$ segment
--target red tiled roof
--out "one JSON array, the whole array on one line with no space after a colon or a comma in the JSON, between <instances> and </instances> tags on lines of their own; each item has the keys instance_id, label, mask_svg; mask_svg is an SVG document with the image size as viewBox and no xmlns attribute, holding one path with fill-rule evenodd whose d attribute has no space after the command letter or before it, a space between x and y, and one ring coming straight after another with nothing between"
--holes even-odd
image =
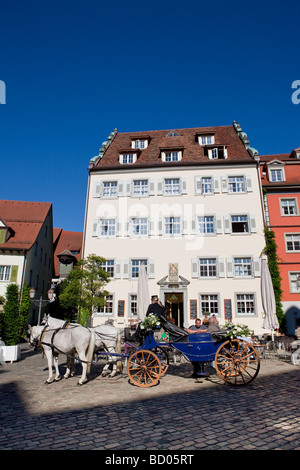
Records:
<instances>
[{"instance_id":1,"label":"red tiled roof","mask_svg":"<svg viewBox=\"0 0 300 470\"><path fill-rule=\"evenodd\" d=\"M291 160L290 154L277 154L273 155L266 155L260 156L260 162L269 162L275 160L282 161L286 161Z\"/></svg>"},{"instance_id":2,"label":"red tiled roof","mask_svg":"<svg viewBox=\"0 0 300 470\"><path fill-rule=\"evenodd\" d=\"M125 133L117 133L102 157L90 171L95 171L111 169L143 168L148 167L178 166L212 164L216 165L220 164L236 162L252 162L254 161L246 149L237 132L233 126L220 126L218 127L192 128L184 129L175 129L179 136L167 137L170 130L160 130L143 132ZM209 160L205 152L204 146L199 145L197 137L198 134L202 135L213 134L215 139L215 146L222 145L227 146L228 156L227 160L221 159ZM135 150L131 148L132 140L144 137L146 134L149 138L149 144L147 148L140 151L136 163L125 165L119 163L119 155L126 149L130 149L133 154ZM182 160L178 162L162 162L161 157L161 148L167 149L168 148L173 149L176 147L183 149Z\"/></svg>"},{"instance_id":3,"label":"red tiled roof","mask_svg":"<svg viewBox=\"0 0 300 470\"><path fill-rule=\"evenodd\" d=\"M79 253L73 255L78 261L81 257L82 251L83 232L79 232L65 231L61 229L55 228L53 229L54 249L54 268L55 276L58 277L59 275L59 262L58 255L66 251L75 252Z\"/></svg>"},{"instance_id":4,"label":"red tiled roof","mask_svg":"<svg viewBox=\"0 0 300 470\"><path fill-rule=\"evenodd\" d=\"M35 242L47 215L52 206L52 203L19 201L0 200L0 219L4 222L6 226L10 227L15 233L8 239L6 243L0 243L0 249L23 250L29 250Z\"/></svg>"},{"instance_id":5,"label":"red tiled roof","mask_svg":"<svg viewBox=\"0 0 300 470\"><path fill-rule=\"evenodd\" d=\"M289 154L280 154L268 155L260 156L260 166L262 186L266 187L270 186L274 187L283 188L289 186L300 186L300 160L296 156L293 150L293 152ZM267 171L267 164L274 161L284 162L284 166L285 180L281 182L275 182L269 181ZM265 174L261 174L264 172Z\"/></svg>"}]
</instances>

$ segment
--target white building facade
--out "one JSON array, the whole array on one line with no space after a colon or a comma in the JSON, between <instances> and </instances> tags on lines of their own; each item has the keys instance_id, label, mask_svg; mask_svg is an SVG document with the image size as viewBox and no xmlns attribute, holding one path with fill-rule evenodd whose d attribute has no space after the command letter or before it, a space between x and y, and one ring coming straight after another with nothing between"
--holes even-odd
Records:
<instances>
[{"instance_id":1,"label":"white building facade","mask_svg":"<svg viewBox=\"0 0 300 470\"><path fill-rule=\"evenodd\" d=\"M196 317L215 314L221 325L230 320L248 325L257 334L262 333L263 311L261 300L260 256L265 245L263 212L257 152L249 147L247 138L238 125L229 126L208 128L184 129L173 131L152 131L148 133L112 133L108 141L101 147L99 156L90 162L83 252L84 257L93 253L104 257L112 281L106 286L110 293L105 308L94 314L93 325L100 324L110 318L114 320L115 325L121 327L138 318L137 305L137 293L139 266L145 263L148 276L150 295L157 294L163 304L169 303L172 316L178 326L186 327L194 323Z\"/></svg>"}]
</instances>

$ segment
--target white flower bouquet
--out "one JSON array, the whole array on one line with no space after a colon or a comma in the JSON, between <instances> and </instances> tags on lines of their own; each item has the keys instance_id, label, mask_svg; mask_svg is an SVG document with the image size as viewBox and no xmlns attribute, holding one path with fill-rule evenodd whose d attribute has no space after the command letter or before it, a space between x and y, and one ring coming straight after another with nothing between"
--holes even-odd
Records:
<instances>
[{"instance_id":1,"label":"white flower bouquet","mask_svg":"<svg viewBox=\"0 0 300 470\"><path fill-rule=\"evenodd\" d=\"M151 313L144 319L144 320L141 324L141 328L148 329L159 329L160 327L160 321L158 317L155 314Z\"/></svg>"},{"instance_id":2,"label":"white flower bouquet","mask_svg":"<svg viewBox=\"0 0 300 470\"><path fill-rule=\"evenodd\" d=\"M240 324L234 325L230 323L227 323L224 328L227 332L226 337L228 338L247 337L251 334L250 330L247 325Z\"/></svg>"}]
</instances>

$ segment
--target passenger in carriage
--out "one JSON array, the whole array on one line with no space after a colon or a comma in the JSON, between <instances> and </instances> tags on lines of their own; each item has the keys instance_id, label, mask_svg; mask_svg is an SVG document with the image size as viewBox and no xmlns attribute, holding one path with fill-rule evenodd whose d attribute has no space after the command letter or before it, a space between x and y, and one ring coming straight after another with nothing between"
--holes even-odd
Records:
<instances>
[{"instance_id":1,"label":"passenger in carriage","mask_svg":"<svg viewBox=\"0 0 300 470\"><path fill-rule=\"evenodd\" d=\"M212 333L216 331L220 331L222 329L219 327L219 323L215 316L211 316L209 319L209 325L207 328L205 325L201 324L201 319L196 318L195 325L193 325L187 329L186 330L189 334L198 333L204 333L204 332L208 333Z\"/></svg>"},{"instance_id":2,"label":"passenger in carriage","mask_svg":"<svg viewBox=\"0 0 300 470\"><path fill-rule=\"evenodd\" d=\"M209 318L209 325L207 329L207 333L213 333L217 331L221 331L221 329L219 325L219 323L216 317L214 315Z\"/></svg>"},{"instance_id":3,"label":"passenger in carriage","mask_svg":"<svg viewBox=\"0 0 300 470\"><path fill-rule=\"evenodd\" d=\"M201 325L201 319L197 318L195 321L195 324L191 326L187 329L184 330L186 331L190 334L198 333L202 333L207 331L207 329L205 325Z\"/></svg>"}]
</instances>

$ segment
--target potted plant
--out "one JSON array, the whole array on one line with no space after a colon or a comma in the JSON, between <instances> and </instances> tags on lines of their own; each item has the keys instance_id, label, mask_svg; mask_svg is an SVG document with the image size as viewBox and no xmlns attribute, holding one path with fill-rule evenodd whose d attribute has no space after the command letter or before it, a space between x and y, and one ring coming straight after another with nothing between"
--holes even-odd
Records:
<instances>
[{"instance_id":1,"label":"potted plant","mask_svg":"<svg viewBox=\"0 0 300 470\"><path fill-rule=\"evenodd\" d=\"M21 349L18 343L21 329L23 325L21 325L21 318L19 311L20 308L19 303L19 289L17 284L8 284L6 292L6 301L4 305L2 317L2 338L4 345L0 346L1 350L1 358L2 362L12 362L18 360L20 357L20 353Z\"/></svg>"}]
</instances>

